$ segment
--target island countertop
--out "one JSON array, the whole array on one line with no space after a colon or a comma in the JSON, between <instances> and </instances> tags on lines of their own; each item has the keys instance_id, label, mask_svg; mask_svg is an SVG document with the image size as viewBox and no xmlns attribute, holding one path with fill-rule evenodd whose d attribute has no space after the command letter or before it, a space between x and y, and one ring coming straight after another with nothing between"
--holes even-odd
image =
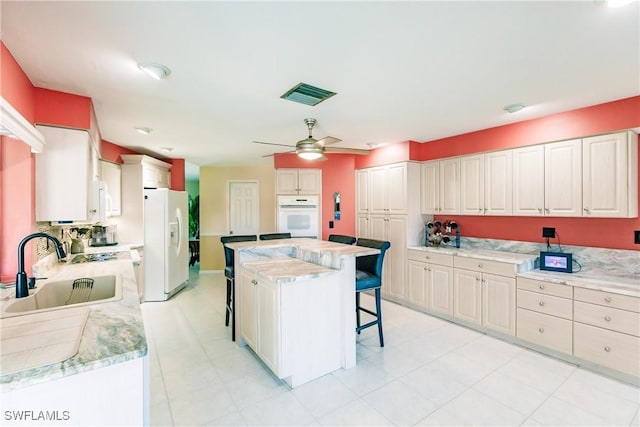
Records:
<instances>
[{"instance_id":1,"label":"island countertop","mask_svg":"<svg viewBox=\"0 0 640 427\"><path fill-rule=\"evenodd\" d=\"M45 382L146 356L147 346L133 266L137 253L127 251L114 260L73 264L69 262L65 264L58 264L45 258L40 264L50 266L46 272L41 268L40 275L46 274L47 280L37 281L37 286L46 286L46 282L86 277L109 275L119 275L122 286L122 299L114 301L87 305L82 308L88 309L88 316L81 335L77 353L71 357L64 360L21 370L13 370L9 373L2 372L0 379L3 392ZM29 329L31 320L52 321L64 316L69 308L10 317L2 320L4 325L19 322ZM2 289L0 296L3 305L9 303L15 296L15 288ZM92 248L91 252L112 252L115 248ZM20 340L29 340L29 335L20 336ZM35 333L32 339L38 339Z\"/></svg>"}]
</instances>

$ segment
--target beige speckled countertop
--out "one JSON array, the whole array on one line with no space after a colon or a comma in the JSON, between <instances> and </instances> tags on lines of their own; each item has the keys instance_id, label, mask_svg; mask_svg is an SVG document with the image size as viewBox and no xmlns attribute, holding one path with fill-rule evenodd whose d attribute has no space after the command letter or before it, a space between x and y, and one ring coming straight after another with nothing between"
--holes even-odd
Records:
<instances>
[{"instance_id":1,"label":"beige speckled countertop","mask_svg":"<svg viewBox=\"0 0 640 427\"><path fill-rule=\"evenodd\" d=\"M2 373L0 377L3 392L115 364L145 356L147 352L147 344L143 324L133 266L133 262L137 255L135 251L128 253L114 260L76 264L69 263L59 264L55 261L55 255L51 255L40 262L42 272L48 279L36 282L38 287L44 287L48 281L72 279L79 277L92 277L106 275L119 275L122 283L122 299L113 302L97 303L85 306L90 311L81 336L77 353L70 358L11 373ZM66 309L60 309L37 314L28 314L10 318L28 322L30 316L52 319L62 316ZM0 300L3 305L15 298L15 287L0 290ZM91 253L121 251L129 247L115 247L90 248ZM66 327L62 321L62 328Z\"/></svg>"}]
</instances>

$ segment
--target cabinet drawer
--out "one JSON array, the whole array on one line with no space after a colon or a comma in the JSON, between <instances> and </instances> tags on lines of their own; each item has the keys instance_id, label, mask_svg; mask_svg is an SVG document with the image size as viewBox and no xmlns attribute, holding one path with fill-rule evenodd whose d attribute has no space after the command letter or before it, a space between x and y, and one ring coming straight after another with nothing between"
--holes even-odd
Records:
<instances>
[{"instance_id":1,"label":"cabinet drawer","mask_svg":"<svg viewBox=\"0 0 640 427\"><path fill-rule=\"evenodd\" d=\"M640 338L579 323L574 323L574 356L605 366L609 368L636 376L640 375Z\"/></svg>"},{"instance_id":2,"label":"cabinet drawer","mask_svg":"<svg viewBox=\"0 0 640 427\"><path fill-rule=\"evenodd\" d=\"M574 306L574 319L575 321L603 328L636 336L640 336L640 314L628 311L592 304L586 303L579 301L575 301Z\"/></svg>"},{"instance_id":3,"label":"cabinet drawer","mask_svg":"<svg viewBox=\"0 0 640 427\"><path fill-rule=\"evenodd\" d=\"M515 273L516 269L514 264L501 262L456 256L454 260L454 267L504 276L509 277L515 277Z\"/></svg>"},{"instance_id":4,"label":"cabinet drawer","mask_svg":"<svg viewBox=\"0 0 640 427\"><path fill-rule=\"evenodd\" d=\"M554 283L526 278L518 277L517 280L517 285L518 289L522 289L530 291L542 293L570 299L573 297L573 287L568 285Z\"/></svg>"},{"instance_id":5,"label":"cabinet drawer","mask_svg":"<svg viewBox=\"0 0 640 427\"><path fill-rule=\"evenodd\" d=\"M431 252L416 250L408 250L408 258L411 260L420 261L435 264L446 266L453 266L453 255L449 254L443 254Z\"/></svg>"},{"instance_id":6,"label":"cabinet drawer","mask_svg":"<svg viewBox=\"0 0 640 427\"><path fill-rule=\"evenodd\" d=\"M523 308L534 311L559 317L570 320L572 319L573 305L572 300L519 289L517 291L517 306Z\"/></svg>"},{"instance_id":7,"label":"cabinet drawer","mask_svg":"<svg viewBox=\"0 0 640 427\"><path fill-rule=\"evenodd\" d=\"M516 320L517 326L517 337L530 342L555 350L568 354L572 353L572 322L568 320L519 308L518 307Z\"/></svg>"},{"instance_id":8,"label":"cabinet drawer","mask_svg":"<svg viewBox=\"0 0 640 427\"><path fill-rule=\"evenodd\" d=\"M574 294L574 299L577 301L582 301L620 309L632 311L640 314L640 298L597 290L575 287Z\"/></svg>"}]
</instances>

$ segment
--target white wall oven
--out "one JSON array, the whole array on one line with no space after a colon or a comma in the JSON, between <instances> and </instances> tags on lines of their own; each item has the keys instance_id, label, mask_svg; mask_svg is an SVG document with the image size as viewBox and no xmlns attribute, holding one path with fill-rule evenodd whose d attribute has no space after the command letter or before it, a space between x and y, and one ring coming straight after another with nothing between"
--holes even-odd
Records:
<instances>
[{"instance_id":1,"label":"white wall oven","mask_svg":"<svg viewBox=\"0 0 640 427\"><path fill-rule=\"evenodd\" d=\"M292 237L302 237L319 238L320 232L320 215L319 196L278 196L277 201L277 220L278 232L290 232Z\"/></svg>"}]
</instances>

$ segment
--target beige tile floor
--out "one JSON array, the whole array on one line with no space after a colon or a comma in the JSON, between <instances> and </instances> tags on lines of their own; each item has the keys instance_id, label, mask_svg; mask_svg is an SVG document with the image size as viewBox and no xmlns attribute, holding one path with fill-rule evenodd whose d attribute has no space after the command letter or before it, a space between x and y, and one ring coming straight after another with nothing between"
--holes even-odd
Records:
<instances>
[{"instance_id":1,"label":"beige tile floor","mask_svg":"<svg viewBox=\"0 0 640 427\"><path fill-rule=\"evenodd\" d=\"M230 329L224 326L224 278L221 273L201 274L192 269L190 285L168 302L143 304L142 308L150 351L151 391L151 425L221 425L225 426L318 425L346 426L389 425L583 426L639 426L640 389L529 350L388 302L383 303L385 348L378 347L377 332L374 327L362 332L357 343L357 366L349 370L339 370L293 390L271 374L247 348L239 347L230 341Z\"/></svg>"}]
</instances>

